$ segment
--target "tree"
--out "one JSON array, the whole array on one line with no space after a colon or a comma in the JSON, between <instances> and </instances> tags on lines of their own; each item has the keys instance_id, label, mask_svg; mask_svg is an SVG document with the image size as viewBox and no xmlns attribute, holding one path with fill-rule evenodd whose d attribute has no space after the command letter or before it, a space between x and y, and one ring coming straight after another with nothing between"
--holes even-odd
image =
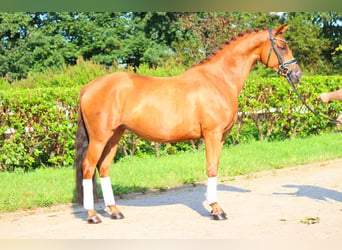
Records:
<instances>
[{"instance_id":1,"label":"tree","mask_svg":"<svg viewBox=\"0 0 342 250\"><path fill-rule=\"evenodd\" d=\"M160 12L134 12L126 14L130 21L130 27L125 41L124 50L124 63L125 63L134 67L138 67L142 63L146 63L150 66L156 66L164 64L172 55L172 46L177 40L177 35L178 29L174 22L176 21L176 16L174 13Z\"/></svg>"},{"instance_id":2,"label":"tree","mask_svg":"<svg viewBox=\"0 0 342 250\"><path fill-rule=\"evenodd\" d=\"M179 27L179 34L180 38L177 44L174 48L177 56L187 64L190 65L194 63L197 63L215 51L219 46L223 45L225 41L229 40L240 33L249 29L263 28L269 26L271 27L276 26L281 23L281 19L278 15L274 14L255 12L197 12L195 13L177 13L177 24Z\"/></svg>"},{"instance_id":3,"label":"tree","mask_svg":"<svg viewBox=\"0 0 342 250\"><path fill-rule=\"evenodd\" d=\"M286 34L288 38L292 51L303 68L316 74L324 73L325 74L329 73L333 67L333 61L332 54L337 46L341 43L341 34L342 32L341 27L338 22L341 22L342 15L334 12L327 13L313 12L306 12L300 13L296 12L284 13L284 20L290 24L290 29ZM336 70L341 72L341 68Z\"/></svg>"},{"instance_id":4,"label":"tree","mask_svg":"<svg viewBox=\"0 0 342 250\"><path fill-rule=\"evenodd\" d=\"M227 40L234 35L236 31L232 25L233 21L229 13L197 12L199 13L177 13L177 26L179 27L178 40L173 46L178 61L182 61L188 65L199 62L209 55Z\"/></svg>"},{"instance_id":5,"label":"tree","mask_svg":"<svg viewBox=\"0 0 342 250\"><path fill-rule=\"evenodd\" d=\"M341 65L339 61L342 51L335 49L340 46L342 34L341 26L342 16L340 12L291 12L285 13L247 12L118 12L20 12L10 13L0 12L0 75L10 80L25 77L30 71L42 71L48 68L58 69L64 65L74 65L79 57L97 62L108 67L119 64L137 68L142 62L152 67L164 64L171 60L189 66L199 62L208 56L227 40L246 30L267 27L275 27L285 22L291 25L290 30L285 34L295 55L304 70L316 73L341 73Z\"/></svg>"},{"instance_id":6,"label":"tree","mask_svg":"<svg viewBox=\"0 0 342 250\"><path fill-rule=\"evenodd\" d=\"M0 73L7 78L11 80L21 76L19 72L27 71L29 70L28 61L29 54L25 50L23 46L25 40L29 34L31 29L30 24L30 19L25 13L19 12L17 13L0 13Z\"/></svg>"}]
</instances>

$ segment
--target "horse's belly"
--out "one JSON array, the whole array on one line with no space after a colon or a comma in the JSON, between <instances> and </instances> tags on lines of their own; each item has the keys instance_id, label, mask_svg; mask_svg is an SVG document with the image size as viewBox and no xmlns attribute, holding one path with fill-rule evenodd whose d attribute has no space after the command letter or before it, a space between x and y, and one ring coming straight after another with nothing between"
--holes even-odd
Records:
<instances>
[{"instance_id":1,"label":"horse's belly","mask_svg":"<svg viewBox=\"0 0 342 250\"><path fill-rule=\"evenodd\" d=\"M126 127L129 130L141 137L148 140L159 142L175 142L193 139L201 137L201 128L196 110L196 106L193 100L183 97L179 100L173 96L163 95L144 95L144 98L129 99L131 100L125 107L122 117L122 122Z\"/></svg>"},{"instance_id":2,"label":"horse's belly","mask_svg":"<svg viewBox=\"0 0 342 250\"><path fill-rule=\"evenodd\" d=\"M144 122L140 122L135 125L137 126L132 126L132 124L126 124L127 129L136 134L140 137L144 139L156 142L173 142L184 141L193 139L197 139L201 137L201 133L200 126L195 124L191 124L187 122L177 124L167 123L161 123L150 121L146 121Z\"/></svg>"}]
</instances>

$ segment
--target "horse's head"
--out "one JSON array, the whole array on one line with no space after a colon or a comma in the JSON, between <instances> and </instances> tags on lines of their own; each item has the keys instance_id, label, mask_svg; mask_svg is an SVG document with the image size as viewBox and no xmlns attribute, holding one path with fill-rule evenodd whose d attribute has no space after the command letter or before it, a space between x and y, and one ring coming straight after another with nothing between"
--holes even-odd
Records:
<instances>
[{"instance_id":1,"label":"horse's head","mask_svg":"<svg viewBox=\"0 0 342 250\"><path fill-rule=\"evenodd\" d=\"M278 28L273 30L270 28L268 32L269 38L262 49L261 56L262 61L269 67L276 71L281 75L285 77L290 78L293 83L297 83L301 80L302 73L297 63L297 60L293 56L288 44L283 35L283 34L287 29L289 27L284 24Z\"/></svg>"}]
</instances>

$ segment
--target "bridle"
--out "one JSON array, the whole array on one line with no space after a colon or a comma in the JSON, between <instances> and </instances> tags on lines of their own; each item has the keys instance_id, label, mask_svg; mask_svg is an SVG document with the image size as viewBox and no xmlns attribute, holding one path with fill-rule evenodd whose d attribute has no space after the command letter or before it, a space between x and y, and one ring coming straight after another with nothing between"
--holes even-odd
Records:
<instances>
[{"instance_id":1,"label":"bridle","mask_svg":"<svg viewBox=\"0 0 342 250\"><path fill-rule=\"evenodd\" d=\"M320 114L309 106L302 98L300 94L298 92L291 78L290 79L290 75L293 69L291 69L287 66L294 64L294 63L297 64L297 59L293 58L285 62L283 60L278 50L275 45L274 40L279 40L287 44L288 42L285 40L280 38L272 37L272 28L269 28L269 33L271 44L270 50L268 56L267 63L266 61L266 65L267 67L269 62L272 52L273 49L278 59L279 65L278 74L285 76L291 87L298 97L298 98L303 104L309 110L314 114L319 117L321 117L329 120L330 123L341 123L341 122L335 119L329 117L325 115Z\"/></svg>"},{"instance_id":2,"label":"bridle","mask_svg":"<svg viewBox=\"0 0 342 250\"><path fill-rule=\"evenodd\" d=\"M269 28L269 33L271 44L270 50L269 52L267 61L266 65L267 67L269 62L272 52L273 49L278 59L279 65L279 67L278 74L282 74L282 75L286 76L290 74L292 70L290 70L288 66L293 64L296 63L297 65L297 60L294 58L284 62L278 50L275 45L275 40L279 40L287 44L288 42L285 40L280 38L272 37L272 28Z\"/></svg>"}]
</instances>

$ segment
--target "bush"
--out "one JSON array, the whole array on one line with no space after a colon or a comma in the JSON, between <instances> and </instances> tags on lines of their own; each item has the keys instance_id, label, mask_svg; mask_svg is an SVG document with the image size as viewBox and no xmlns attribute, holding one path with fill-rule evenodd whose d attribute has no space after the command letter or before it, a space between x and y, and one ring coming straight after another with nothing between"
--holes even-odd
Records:
<instances>
[{"instance_id":1,"label":"bush","mask_svg":"<svg viewBox=\"0 0 342 250\"><path fill-rule=\"evenodd\" d=\"M324 132L333 129L336 125L329 123L328 119L323 119L314 115L302 104L285 79L281 78L271 78L249 77L239 98L239 102L240 118L237 125L238 128L236 137L239 137L245 126L250 133L254 128L254 139L264 140L265 139L280 139L289 138L297 136L303 137ZM342 76L312 76L310 77L303 77L301 82L295 86L298 90L305 102L319 113L324 114L335 119L341 111L341 105L335 101L330 104L324 104L316 100L319 94L339 89L342 85Z\"/></svg>"},{"instance_id":2,"label":"bush","mask_svg":"<svg viewBox=\"0 0 342 250\"><path fill-rule=\"evenodd\" d=\"M9 89L11 86L9 82L4 79L0 78L0 89Z\"/></svg>"},{"instance_id":3,"label":"bush","mask_svg":"<svg viewBox=\"0 0 342 250\"><path fill-rule=\"evenodd\" d=\"M1 115L0 124L0 170L13 170L19 166L27 170L39 167L57 167L65 165L72 165L74 157L74 140L76 131L77 117L78 94L79 88L50 88L40 89L22 90L0 91L0 111Z\"/></svg>"},{"instance_id":4,"label":"bush","mask_svg":"<svg viewBox=\"0 0 342 250\"><path fill-rule=\"evenodd\" d=\"M91 61L84 61L83 58L79 58L76 65L72 66L67 66L65 65L59 70L50 69L44 72L30 72L27 78L12 83L12 87L17 88L35 88L58 87L69 87L82 86L88 83L92 80L98 77L114 72L119 69L115 67L105 68L99 64L95 63Z\"/></svg>"}]
</instances>

